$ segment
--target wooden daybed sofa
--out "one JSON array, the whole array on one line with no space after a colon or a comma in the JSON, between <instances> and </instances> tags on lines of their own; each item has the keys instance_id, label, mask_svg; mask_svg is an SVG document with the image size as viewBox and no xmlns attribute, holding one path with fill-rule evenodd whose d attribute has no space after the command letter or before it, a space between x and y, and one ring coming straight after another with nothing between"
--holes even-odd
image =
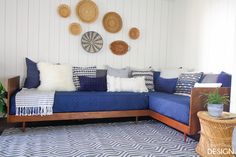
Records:
<instances>
[{"instance_id":1,"label":"wooden daybed sofa","mask_svg":"<svg viewBox=\"0 0 236 157\"><path fill-rule=\"evenodd\" d=\"M205 109L203 103L203 98L201 97L202 93L209 93L217 89L213 88L193 88L191 92L189 111L189 115L188 124L185 124L174 119L154 111L149 109L149 108L141 110L134 110L112 111L107 111L85 112L76 112L54 113L53 115L45 116L21 116L11 115L9 111L10 109L10 101L11 97L16 90L20 88L19 82L21 77L18 76L8 79L6 83L7 85L8 98L7 99L7 121L10 123L22 122L23 132L25 129L25 122L47 121L66 120L89 119L103 118L126 117L136 117L136 122L138 119L138 117L149 116L159 121L184 133L184 138L186 141L186 135L193 135L199 132L200 128L199 121L197 116L197 112ZM219 88L219 93L230 95L230 88ZM228 111L230 107L226 107L225 110Z\"/></svg>"}]
</instances>

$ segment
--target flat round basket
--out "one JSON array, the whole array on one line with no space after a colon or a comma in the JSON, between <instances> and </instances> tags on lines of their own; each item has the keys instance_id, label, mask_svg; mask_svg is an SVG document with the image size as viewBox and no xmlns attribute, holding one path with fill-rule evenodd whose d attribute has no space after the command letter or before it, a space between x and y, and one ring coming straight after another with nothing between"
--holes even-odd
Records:
<instances>
[{"instance_id":1,"label":"flat round basket","mask_svg":"<svg viewBox=\"0 0 236 157\"><path fill-rule=\"evenodd\" d=\"M103 25L106 31L110 32L111 33L116 33L120 31L122 27L122 19L118 13L114 12L109 12L107 13L106 13L103 19Z\"/></svg>"},{"instance_id":2,"label":"flat round basket","mask_svg":"<svg viewBox=\"0 0 236 157\"><path fill-rule=\"evenodd\" d=\"M66 18L66 17L70 16L71 12L70 7L69 6L65 4L62 4L58 6L58 14L62 17Z\"/></svg>"},{"instance_id":3,"label":"flat round basket","mask_svg":"<svg viewBox=\"0 0 236 157\"><path fill-rule=\"evenodd\" d=\"M126 54L129 50L129 46L126 42L121 40L119 40L112 42L110 45L110 50L111 50L113 54L118 55L122 55Z\"/></svg>"},{"instance_id":4,"label":"flat round basket","mask_svg":"<svg viewBox=\"0 0 236 157\"><path fill-rule=\"evenodd\" d=\"M101 35L96 32L92 31L90 31L85 33L84 33L81 39L81 44L84 50L90 53L94 53L98 52L102 49L103 45L103 40L101 36Z\"/></svg>"},{"instance_id":5,"label":"flat round basket","mask_svg":"<svg viewBox=\"0 0 236 157\"><path fill-rule=\"evenodd\" d=\"M98 8L97 6L93 1L89 0L81 0L78 4L76 8L76 10L77 14L81 21L88 23L92 23L93 22L97 19L99 11L98 12Z\"/></svg>"},{"instance_id":6,"label":"flat round basket","mask_svg":"<svg viewBox=\"0 0 236 157\"><path fill-rule=\"evenodd\" d=\"M138 39L140 35L140 32L138 28L134 27L130 29L129 32L129 37L132 39Z\"/></svg>"},{"instance_id":7,"label":"flat round basket","mask_svg":"<svg viewBox=\"0 0 236 157\"><path fill-rule=\"evenodd\" d=\"M69 32L70 30L71 34L75 35L79 35L80 34L82 30L80 24L78 23L71 23L69 27Z\"/></svg>"}]
</instances>

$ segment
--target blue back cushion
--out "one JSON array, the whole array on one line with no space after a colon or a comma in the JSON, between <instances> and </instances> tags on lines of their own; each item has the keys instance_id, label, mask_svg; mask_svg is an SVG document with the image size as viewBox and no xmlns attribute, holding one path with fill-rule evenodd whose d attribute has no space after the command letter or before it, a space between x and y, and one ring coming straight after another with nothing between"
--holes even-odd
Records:
<instances>
[{"instance_id":1,"label":"blue back cushion","mask_svg":"<svg viewBox=\"0 0 236 157\"><path fill-rule=\"evenodd\" d=\"M154 81L153 79L154 85L154 89L157 90L157 85L158 79L160 76L160 72L159 71L154 71L153 74Z\"/></svg>"},{"instance_id":2,"label":"blue back cushion","mask_svg":"<svg viewBox=\"0 0 236 157\"><path fill-rule=\"evenodd\" d=\"M37 65L38 64L33 61L27 58L26 59L27 74L26 79L24 83L24 87L27 88L37 88L40 84L39 71Z\"/></svg>"},{"instance_id":3,"label":"blue back cushion","mask_svg":"<svg viewBox=\"0 0 236 157\"><path fill-rule=\"evenodd\" d=\"M170 93L174 93L175 91L176 85L178 78L164 79L166 78L159 77L157 82L157 86L156 84L157 87L156 91Z\"/></svg>"},{"instance_id":4,"label":"blue back cushion","mask_svg":"<svg viewBox=\"0 0 236 157\"><path fill-rule=\"evenodd\" d=\"M222 87L231 87L231 75L227 73L222 71L219 75L217 79L217 83L222 83Z\"/></svg>"},{"instance_id":5,"label":"blue back cushion","mask_svg":"<svg viewBox=\"0 0 236 157\"><path fill-rule=\"evenodd\" d=\"M160 73L159 71L155 71L154 74L154 85L155 91L170 93L174 93L175 91L176 85L178 78L165 79L165 78L160 77Z\"/></svg>"},{"instance_id":6,"label":"blue back cushion","mask_svg":"<svg viewBox=\"0 0 236 157\"><path fill-rule=\"evenodd\" d=\"M80 86L80 91L107 91L107 85L106 76L102 77L92 78L84 76L79 76Z\"/></svg>"}]
</instances>

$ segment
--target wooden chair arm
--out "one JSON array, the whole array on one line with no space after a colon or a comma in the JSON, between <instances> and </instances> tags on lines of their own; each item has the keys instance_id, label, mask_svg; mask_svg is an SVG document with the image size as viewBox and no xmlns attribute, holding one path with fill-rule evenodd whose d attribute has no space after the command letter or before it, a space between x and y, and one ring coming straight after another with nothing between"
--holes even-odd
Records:
<instances>
[{"instance_id":1,"label":"wooden chair arm","mask_svg":"<svg viewBox=\"0 0 236 157\"><path fill-rule=\"evenodd\" d=\"M199 130L200 132L200 127L199 120L197 116L197 112L200 111L206 110L206 108L204 108L204 97L201 95L204 94L209 93L215 91L216 91L217 88L204 88L200 87L202 88L192 88L191 92L190 105L189 123L190 129L190 134L196 134ZM224 94L231 96L230 95L230 88L220 87L222 88L218 88L219 93L223 95ZM229 111L229 105L227 105L224 110L227 111Z\"/></svg>"},{"instance_id":2,"label":"wooden chair arm","mask_svg":"<svg viewBox=\"0 0 236 157\"><path fill-rule=\"evenodd\" d=\"M11 96L16 90L20 88L20 76L16 76L11 78L10 78L6 80L6 85L7 95L7 99L6 103L7 107L7 114L9 114L10 100Z\"/></svg>"}]
</instances>

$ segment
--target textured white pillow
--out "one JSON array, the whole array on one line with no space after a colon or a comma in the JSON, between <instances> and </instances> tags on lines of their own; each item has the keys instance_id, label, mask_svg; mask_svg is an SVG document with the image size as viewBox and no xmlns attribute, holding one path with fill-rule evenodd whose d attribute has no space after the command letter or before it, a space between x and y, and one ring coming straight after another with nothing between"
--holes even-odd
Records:
<instances>
[{"instance_id":1,"label":"textured white pillow","mask_svg":"<svg viewBox=\"0 0 236 157\"><path fill-rule=\"evenodd\" d=\"M74 87L73 80L72 67L68 65L60 65L48 63L40 62L37 65L40 72L40 85L38 88L39 90L48 91L74 91L75 89L75 85Z\"/></svg>"},{"instance_id":2,"label":"textured white pillow","mask_svg":"<svg viewBox=\"0 0 236 157\"><path fill-rule=\"evenodd\" d=\"M206 87L211 88L218 88L222 86L222 83L195 83L194 87L201 87L208 88Z\"/></svg>"},{"instance_id":3,"label":"textured white pillow","mask_svg":"<svg viewBox=\"0 0 236 157\"><path fill-rule=\"evenodd\" d=\"M134 92L148 92L148 90L145 84L145 77L127 78L121 78L107 75L107 91L110 92L119 92L123 91Z\"/></svg>"}]
</instances>

